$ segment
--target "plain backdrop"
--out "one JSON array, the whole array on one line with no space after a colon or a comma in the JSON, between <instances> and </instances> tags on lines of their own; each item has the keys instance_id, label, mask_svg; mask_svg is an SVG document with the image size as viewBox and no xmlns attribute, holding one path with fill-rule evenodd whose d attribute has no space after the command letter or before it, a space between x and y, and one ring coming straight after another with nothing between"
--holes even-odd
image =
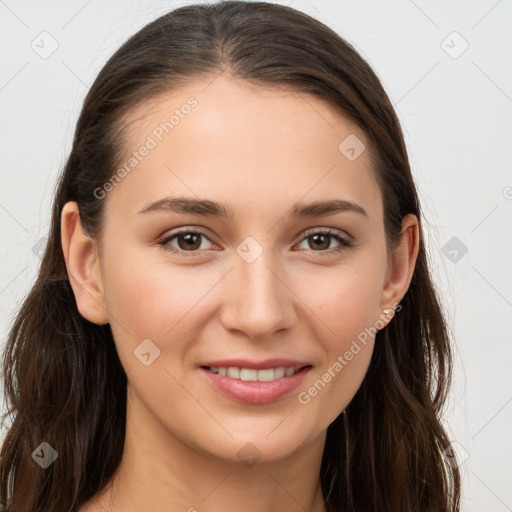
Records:
<instances>
[{"instance_id":1,"label":"plain backdrop","mask_svg":"<svg viewBox=\"0 0 512 512\"><path fill-rule=\"evenodd\" d=\"M351 42L376 71L394 104L403 127L415 181L420 191L431 263L456 344L455 380L444 420L459 455L464 483L464 511L512 511L512 374L510 367L512 352L512 64L512 0L432 2L407 0L380 2L349 0L288 1L284 3L318 18ZM0 0L0 263L0 329L2 348L13 316L35 278L49 224L51 201L55 183L70 148L75 124L83 98L104 63L124 40L154 18L185 2L126 0L96 0L38 1Z\"/></svg>"}]
</instances>

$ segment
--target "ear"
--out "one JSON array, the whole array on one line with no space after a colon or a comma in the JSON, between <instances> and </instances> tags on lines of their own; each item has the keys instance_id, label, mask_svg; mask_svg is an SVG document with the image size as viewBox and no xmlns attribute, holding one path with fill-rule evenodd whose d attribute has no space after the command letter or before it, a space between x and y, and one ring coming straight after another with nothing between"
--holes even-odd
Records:
<instances>
[{"instance_id":1,"label":"ear","mask_svg":"<svg viewBox=\"0 0 512 512\"><path fill-rule=\"evenodd\" d=\"M412 214L407 214L402 221L401 237L398 245L389 263L385 284L382 292L380 304L380 318L386 325L390 321L397 306L408 290L414 271L419 250L420 238L420 228L418 220L416 216Z\"/></svg>"},{"instance_id":2,"label":"ear","mask_svg":"<svg viewBox=\"0 0 512 512\"><path fill-rule=\"evenodd\" d=\"M107 313L96 242L84 234L80 221L77 202L69 202L64 205L61 215L61 242L68 275L75 297L78 309L81 315L89 321L99 325L107 324L109 321Z\"/></svg>"}]
</instances>

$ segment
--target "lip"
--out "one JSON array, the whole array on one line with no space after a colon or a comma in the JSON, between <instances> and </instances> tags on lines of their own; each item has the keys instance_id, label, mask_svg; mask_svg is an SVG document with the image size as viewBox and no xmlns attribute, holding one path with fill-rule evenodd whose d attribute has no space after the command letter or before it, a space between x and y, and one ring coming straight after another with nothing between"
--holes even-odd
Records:
<instances>
[{"instance_id":1,"label":"lip","mask_svg":"<svg viewBox=\"0 0 512 512\"><path fill-rule=\"evenodd\" d=\"M312 368L310 365L299 364L300 371L290 376L286 376L269 382L244 381L213 373L208 369L204 367L200 368L201 372L207 379L214 388L225 396L236 401L254 405L260 405L273 403L290 394L300 386ZM227 366L235 366L256 369L263 369L287 365L281 364L273 366L274 363L269 365L267 360L265 363L255 363L253 361L253 366L247 366L247 361L242 364L234 364L231 360ZM215 364L204 366L224 366L224 361L220 361ZM289 367L295 367L292 363ZM256 364L261 365L255 368ZM261 366L263 364L267 366Z\"/></svg>"},{"instance_id":2,"label":"lip","mask_svg":"<svg viewBox=\"0 0 512 512\"><path fill-rule=\"evenodd\" d=\"M201 364L200 366L217 367L236 367L260 370L272 368L283 367L288 368L293 367L295 371L307 366L311 366L311 363L282 358L273 358L262 361L253 361L246 359L229 359L213 361L209 361Z\"/></svg>"}]
</instances>

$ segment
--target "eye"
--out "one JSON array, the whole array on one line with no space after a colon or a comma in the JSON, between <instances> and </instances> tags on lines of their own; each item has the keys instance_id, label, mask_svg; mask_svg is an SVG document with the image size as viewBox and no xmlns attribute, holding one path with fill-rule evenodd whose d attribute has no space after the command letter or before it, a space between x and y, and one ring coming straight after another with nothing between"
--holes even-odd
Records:
<instances>
[{"instance_id":1,"label":"eye","mask_svg":"<svg viewBox=\"0 0 512 512\"><path fill-rule=\"evenodd\" d=\"M200 254L199 251L201 249L202 237L209 240L205 233L200 230L191 230L187 228L177 232L172 235L165 238L158 242L161 245L167 250L187 256L195 256ZM171 245L171 242L177 242L178 247Z\"/></svg>"},{"instance_id":2,"label":"eye","mask_svg":"<svg viewBox=\"0 0 512 512\"><path fill-rule=\"evenodd\" d=\"M333 252L339 252L354 245L353 242L330 229L323 231L318 230L316 231L308 232L302 242L309 240L312 240L309 244L313 252L318 252L321 254L326 253L330 254ZM333 239L339 243L338 247L332 248L330 246ZM314 250L315 246L321 250Z\"/></svg>"}]
</instances>

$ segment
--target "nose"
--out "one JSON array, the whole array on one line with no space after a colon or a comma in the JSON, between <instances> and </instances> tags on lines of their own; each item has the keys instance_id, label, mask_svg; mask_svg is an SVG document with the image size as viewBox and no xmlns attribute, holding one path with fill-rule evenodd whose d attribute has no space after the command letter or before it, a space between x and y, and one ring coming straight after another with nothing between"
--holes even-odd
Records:
<instances>
[{"instance_id":1,"label":"nose","mask_svg":"<svg viewBox=\"0 0 512 512\"><path fill-rule=\"evenodd\" d=\"M295 314L293 301L295 296L286 283L286 277L281 266L277 265L271 257L270 251L265 251L254 261L249 263L240 258L236 260L235 267L229 274L229 278L225 284L226 289L222 296L226 297L221 316L222 323L227 330L241 332L252 340L261 340L270 338L276 332L290 328L295 320Z\"/></svg>"}]
</instances>

